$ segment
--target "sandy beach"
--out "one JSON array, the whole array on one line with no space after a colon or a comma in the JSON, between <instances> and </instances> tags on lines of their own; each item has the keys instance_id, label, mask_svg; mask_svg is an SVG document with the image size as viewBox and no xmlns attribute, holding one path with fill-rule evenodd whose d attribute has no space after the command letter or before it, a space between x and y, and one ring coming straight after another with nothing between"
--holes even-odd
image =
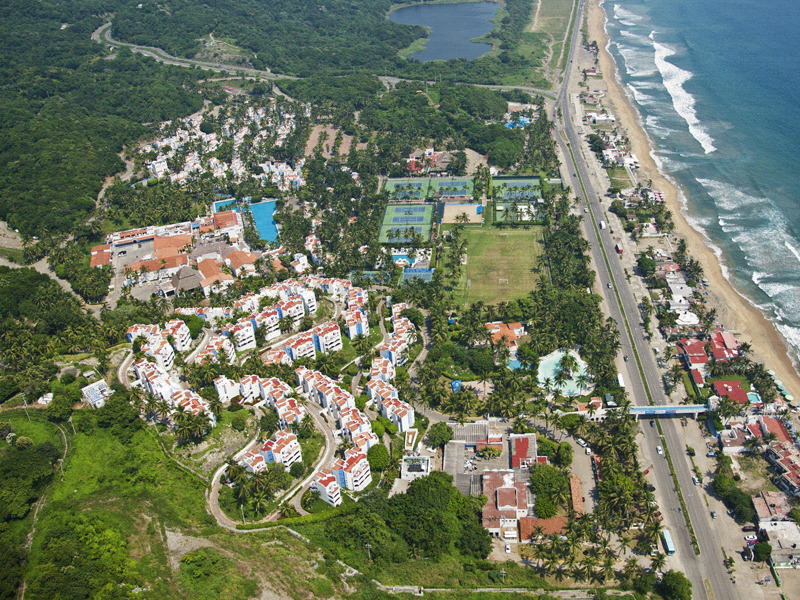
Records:
<instances>
[{"instance_id":1,"label":"sandy beach","mask_svg":"<svg viewBox=\"0 0 800 600\"><path fill-rule=\"evenodd\" d=\"M641 124L639 114L617 78L616 64L612 56L606 50L607 38L604 27L605 13L597 0L587 0L588 12L588 39L597 41L599 48L598 61L608 87L604 103L610 112L614 114L630 140L631 149L640 162L639 179L643 181L652 180L654 188L664 191L675 221L675 234L686 239L689 253L703 264L705 276L710 281L709 305L717 310L717 321L729 330L733 331L741 341L750 343L753 349L751 357L775 372L793 396L800 399L800 377L788 354L788 346L776 328L762 313L737 292L723 274L719 259L705 241L704 236L690 225L682 212L679 191L675 183L661 174L651 155L651 143Z\"/></svg>"}]
</instances>

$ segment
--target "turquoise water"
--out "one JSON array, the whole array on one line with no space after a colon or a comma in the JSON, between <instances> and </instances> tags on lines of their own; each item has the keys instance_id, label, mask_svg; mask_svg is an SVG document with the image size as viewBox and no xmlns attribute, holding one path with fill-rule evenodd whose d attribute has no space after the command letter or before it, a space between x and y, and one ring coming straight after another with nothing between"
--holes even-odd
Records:
<instances>
[{"instance_id":1,"label":"turquoise water","mask_svg":"<svg viewBox=\"0 0 800 600\"><path fill-rule=\"evenodd\" d=\"M500 5L495 2L472 2L459 4L417 5L402 8L389 14L389 19L400 24L425 26L430 28L427 45L424 50L413 54L409 57L425 62L433 60L446 60L463 58L469 60L475 59L492 50L491 44L470 42L472 38L477 38L491 31L493 27L492 20Z\"/></svg>"},{"instance_id":2,"label":"turquoise water","mask_svg":"<svg viewBox=\"0 0 800 600\"><path fill-rule=\"evenodd\" d=\"M278 230L275 222L273 216L275 209L275 200L270 200L248 205L258 231L261 238L270 242L276 241L278 235ZM216 201L213 205L213 212L218 212L226 210L239 210L237 206L238 200L228 200Z\"/></svg>"},{"instance_id":3,"label":"turquoise water","mask_svg":"<svg viewBox=\"0 0 800 600\"><path fill-rule=\"evenodd\" d=\"M540 385L544 385L545 379L549 378L551 381L551 387L555 390L555 376L560 371L559 364L565 352L559 350L549 354L540 360L538 372L538 378ZM576 380L578 376L587 374L587 365L579 356L575 351L569 352L577 359L578 365L578 370L572 373L572 379L568 380L560 389L561 394L565 396L570 396L583 395L594 388L590 385L583 389L579 387Z\"/></svg>"},{"instance_id":4,"label":"turquoise water","mask_svg":"<svg viewBox=\"0 0 800 600\"><path fill-rule=\"evenodd\" d=\"M800 4L794 1L724 0L605 0L611 51L620 67L620 74L639 110L646 130L655 144L657 161L680 185L685 195L685 211L691 222L706 234L709 242L721 256L727 278L772 320L794 348L791 353L796 360L800 343L800 175L800 122L795 95L800 87L800 54L797 50L800 22Z\"/></svg>"},{"instance_id":5,"label":"turquoise water","mask_svg":"<svg viewBox=\"0 0 800 600\"><path fill-rule=\"evenodd\" d=\"M254 219L255 225L261 238L270 242L276 241L278 235L278 231L273 216L275 209L275 200L271 201L263 201L259 203L250 205L249 207Z\"/></svg>"},{"instance_id":6,"label":"turquoise water","mask_svg":"<svg viewBox=\"0 0 800 600\"><path fill-rule=\"evenodd\" d=\"M751 404L760 404L761 402L761 398L759 394L754 392L751 392L747 393L747 394L749 401L750 399Z\"/></svg>"},{"instance_id":7,"label":"turquoise water","mask_svg":"<svg viewBox=\"0 0 800 600\"><path fill-rule=\"evenodd\" d=\"M515 358L516 359L509 359L507 365L510 370L516 370L521 368L522 366L519 360Z\"/></svg>"}]
</instances>

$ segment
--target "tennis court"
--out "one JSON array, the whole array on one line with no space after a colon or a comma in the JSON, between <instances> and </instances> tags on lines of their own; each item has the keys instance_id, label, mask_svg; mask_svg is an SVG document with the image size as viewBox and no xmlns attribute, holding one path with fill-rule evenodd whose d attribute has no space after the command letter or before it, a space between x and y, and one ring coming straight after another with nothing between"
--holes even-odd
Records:
<instances>
[{"instance_id":1,"label":"tennis court","mask_svg":"<svg viewBox=\"0 0 800 600\"><path fill-rule=\"evenodd\" d=\"M430 236L434 211L434 206L430 204L389 204L384 215L379 235L379 243L403 243L410 240L410 231L420 234L426 241Z\"/></svg>"},{"instance_id":2,"label":"tennis court","mask_svg":"<svg viewBox=\"0 0 800 600\"><path fill-rule=\"evenodd\" d=\"M519 177L515 178L509 177L494 177L492 180L492 186L493 196L496 200L509 202L534 200L542 197L541 186L541 181L539 177Z\"/></svg>"}]
</instances>

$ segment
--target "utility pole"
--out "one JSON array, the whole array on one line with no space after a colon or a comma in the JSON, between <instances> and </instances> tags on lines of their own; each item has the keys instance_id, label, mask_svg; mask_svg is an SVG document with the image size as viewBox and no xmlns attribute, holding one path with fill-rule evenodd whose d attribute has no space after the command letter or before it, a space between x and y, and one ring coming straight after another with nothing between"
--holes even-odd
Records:
<instances>
[{"instance_id":1,"label":"utility pole","mask_svg":"<svg viewBox=\"0 0 800 600\"><path fill-rule=\"evenodd\" d=\"M24 395L23 396L24 409L28 420L31 421L28 411L28 407L26 399Z\"/></svg>"},{"instance_id":2,"label":"utility pole","mask_svg":"<svg viewBox=\"0 0 800 600\"><path fill-rule=\"evenodd\" d=\"M371 560L371 547L372 547L371 543L368 542L364 545L368 552L368 560L372 561Z\"/></svg>"},{"instance_id":3,"label":"utility pole","mask_svg":"<svg viewBox=\"0 0 800 600\"><path fill-rule=\"evenodd\" d=\"M504 584L506 573L505 569L501 569L500 573L502 581Z\"/></svg>"}]
</instances>

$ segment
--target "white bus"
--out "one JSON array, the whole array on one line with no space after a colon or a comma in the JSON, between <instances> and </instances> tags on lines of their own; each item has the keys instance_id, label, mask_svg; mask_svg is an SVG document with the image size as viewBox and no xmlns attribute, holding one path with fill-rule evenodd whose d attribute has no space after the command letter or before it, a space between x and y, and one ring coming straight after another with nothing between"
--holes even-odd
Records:
<instances>
[{"instance_id":1,"label":"white bus","mask_svg":"<svg viewBox=\"0 0 800 600\"><path fill-rule=\"evenodd\" d=\"M624 380L622 375L618 373L618 383L620 388L625 388L625 385Z\"/></svg>"}]
</instances>

